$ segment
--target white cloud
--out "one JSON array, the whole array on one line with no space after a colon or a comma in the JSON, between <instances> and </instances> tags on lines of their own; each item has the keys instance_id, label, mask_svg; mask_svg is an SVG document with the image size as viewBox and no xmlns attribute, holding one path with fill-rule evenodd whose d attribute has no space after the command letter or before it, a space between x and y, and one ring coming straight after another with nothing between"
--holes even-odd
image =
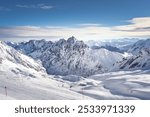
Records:
<instances>
[{"instance_id":1,"label":"white cloud","mask_svg":"<svg viewBox=\"0 0 150 117\"><path fill-rule=\"evenodd\" d=\"M150 29L150 17L143 17L139 18L134 18L130 20L127 21L131 24L120 26L116 26L115 28L116 30L120 30L124 31L122 30L127 31L138 31L142 29Z\"/></svg>"},{"instance_id":2,"label":"white cloud","mask_svg":"<svg viewBox=\"0 0 150 117\"><path fill-rule=\"evenodd\" d=\"M41 5L39 7L42 9L48 10L46 9L52 9L53 7L54 6L46 5Z\"/></svg>"},{"instance_id":3,"label":"white cloud","mask_svg":"<svg viewBox=\"0 0 150 117\"><path fill-rule=\"evenodd\" d=\"M145 17L141 18L134 18L128 21L131 24L118 26L109 27L105 27L101 25L92 24L88 25L79 25L76 27L71 27L53 26L42 27L32 26L24 26L10 27L0 28L0 39L20 40L33 39L43 39L43 38L51 40L54 39L54 40L62 38L67 38L71 36L75 36L77 38L81 40L95 40L106 39L125 38L150 38L150 17Z\"/></svg>"},{"instance_id":4,"label":"white cloud","mask_svg":"<svg viewBox=\"0 0 150 117\"><path fill-rule=\"evenodd\" d=\"M16 5L17 7L22 8L30 8L39 9L48 10L53 8L53 6L45 4L41 4L33 5L18 5L20 4Z\"/></svg>"},{"instance_id":5,"label":"white cloud","mask_svg":"<svg viewBox=\"0 0 150 117\"><path fill-rule=\"evenodd\" d=\"M0 28L0 38L7 38L11 39L18 38L23 39L27 38L28 39L40 39L44 38L48 39L52 39L67 38L71 36L74 36L81 40L95 39L99 39L106 38L106 34L108 39L108 37L110 38L114 36L116 36L111 33L111 29L106 27L78 27L74 28L66 27L43 27L21 26L17 26L19 27L7 28Z\"/></svg>"},{"instance_id":6,"label":"white cloud","mask_svg":"<svg viewBox=\"0 0 150 117\"><path fill-rule=\"evenodd\" d=\"M89 27L93 27L98 26L96 27L101 26L102 26L102 24L90 23L85 23L83 24L78 24L78 26Z\"/></svg>"}]
</instances>

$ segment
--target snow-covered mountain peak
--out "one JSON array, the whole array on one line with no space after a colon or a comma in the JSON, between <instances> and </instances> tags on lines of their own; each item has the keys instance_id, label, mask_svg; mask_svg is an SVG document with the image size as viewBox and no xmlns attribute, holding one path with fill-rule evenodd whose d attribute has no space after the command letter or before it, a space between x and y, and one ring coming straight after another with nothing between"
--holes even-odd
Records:
<instances>
[{"instance_id":1,"label":"snow-covered mountain peak","mask_svg":"<svg viewBox=\"0 0 150 117\"><path fill-rule=\"evenodd\" d=\"M85 48L89 48L88 45L87 45L82 41L77 40L76 38L72 36L73 37L68 38L67 40L63 39L61 39L58 41L54 43L54 45L61 48L61 49L65 48L67 51L67 49L74 50L78 50L80 47L80 49L83 48L84 49Z\"/></svg>"},{"instance_id":2,"label":"snow-covered mountain peak","mask_svg":"<svg viewBox=\"0 0 150 117\"><path fill-rule=\"evenodd\" d=\"M68 38L67 42L71 44L75 43L77 40L73 35L72 37Z\"/></svg>"},{"instance_id":3,"label":"snow-covered mountain peak","mask_svg":"<svg viewBox=\"0 0 150 117\"><path fill-rule=\"evenodd\" d=\"M63 45L67 43L68 42L64 39L60 39L60 40L56 42L56 45Z\"/></svg>"}]
</instances>

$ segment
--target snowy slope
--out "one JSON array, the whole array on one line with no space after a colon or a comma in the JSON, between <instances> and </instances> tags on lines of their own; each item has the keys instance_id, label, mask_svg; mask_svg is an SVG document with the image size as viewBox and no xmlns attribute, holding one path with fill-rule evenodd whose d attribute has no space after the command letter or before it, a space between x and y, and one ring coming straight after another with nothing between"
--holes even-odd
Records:
<instances>
[{"instance_id":1,"label":"snowy slope","mask_svg":"<svg viewBox=\"0 0 150 117\"><path fill-rule=\"evenodd\" d=\"M10 71L9 70L15 73L16 75L17 73L18 72L23 74L21 75L30 75L30 73L37 72L41 73L45 73L45 69L42 67L43 66L33 60L32 58L28 57L27 56L22 54L14 49L8 46L3 42L0 41L0 62L1 70L6 70ZM25 71L27 72L22 72Z\"/></svg>"},{"instance_id":2,"label":"snowy slope","mask_svg":"<svg viewBox=\"0 0 150 117\"><path fill-rule=\"evenodd\" d=\"M134 70L141 69L145 70L146 69L150 69L150 55L149 54L145 54L145 55L132 56L132 57L125 59L124 60L119 62L116 64L115 65L115 69L117 69L120 70L118 69L125 70Z\"/></svg>"},{"instance_id":3,"label":"snowy slope","mask_svg":"<svg viewBox=\"0 0 150 117\"><path fill-rule=\"evenodd\" d=\"M70 85L62 82L58 81L55 80L50 77L46 76L44 77L37 74L38 76L37 78L27 77L24 76L20 77L16 77L14 76L12 77L13 74L2 72L0 75L0 99L10 99L27 100L31 99L38 100L42 99L43 100L56 100L61 99L59 100L72 99L82 99L82 94L75 92L70 90ZM85 99L94 99L92 98L85 96ZM6 97L5 86L7 87L7 95ZM64 87L61 86L64 84Z\"/></svg>"},{"instance_id":4,"label":"snowy slope","mask_svg":"<svg viewBox=\"0 0 150 117\"><path fill-rule=\"evenodd\" d=\"M43 65L46 69L49 74L62 75L70 75L68 74L86 76L92 75L98 73L102 73L108 71L116 61L120 61L123 57L124 56L120 53L116 52L112 52L108 50L102 48L97 50L89 48L83 41L79 41L74 38L76 37L72 37L67 40L63 39L61 39L56 42L47 41L43 40L38 41L32 40L28 42L24 43L21 43L12 47L16 49L21 51L29 56L33 57L32 58L41 60Z\"/></svg>"}]
</instances>

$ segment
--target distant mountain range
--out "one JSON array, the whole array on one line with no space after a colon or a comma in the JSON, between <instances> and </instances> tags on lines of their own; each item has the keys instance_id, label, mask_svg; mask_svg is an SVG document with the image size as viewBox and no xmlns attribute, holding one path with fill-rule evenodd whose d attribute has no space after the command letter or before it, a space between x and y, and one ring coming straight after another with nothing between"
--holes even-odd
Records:
<instances>
[{"instance_id":1,"label":"distant mountain range","mask_svg":"<svg viewBox=\"0 0 150 117\"><path fill-rule=\"evenodd\" d=\"M94 74L103 73L113 70L120 70L124 69L128 70L135 69L146 69L150 67L149 61L150 39L137 41L136 43L132 43L136 40L131 40L131 43L129 44L130 39L126 40L125 39L125 44L123 44L124 43L120 39L118 43L122 43L123 46L128 43L128 49L123 51L121 46L121 49L117 47L113 47L114 43L114 41L111 45L110 42L104 45L100 46L89 46L82 41L78 41L75 37L70 37L68 40L62 39L56 42L49 41L43 40L31 40L28 42L15 43L7 42L7 44L26 55L31 57L36 60L40 60L42 64L46 70L48 74L57 75L78 75L86 77ZM124 52L129 54L131 56L124 56Z\"/></svg>"},{"instance_id":2,"label":"distant mountain range","mask_svg":"<svg viewBox=\"0 0 150 117\"><path fill-rule=\"evenodd\" d=\"M98 47L105 46L110 46L118 48L121 50L126 50L132 45L141 39L135 38L123 38L121 39L111 39L107 40L109 39L105 40L95 40L97 41L93 40L91 40L84 42L89 46L91 47L96 46L100 46Z\"/></svg>"}]
</instances>

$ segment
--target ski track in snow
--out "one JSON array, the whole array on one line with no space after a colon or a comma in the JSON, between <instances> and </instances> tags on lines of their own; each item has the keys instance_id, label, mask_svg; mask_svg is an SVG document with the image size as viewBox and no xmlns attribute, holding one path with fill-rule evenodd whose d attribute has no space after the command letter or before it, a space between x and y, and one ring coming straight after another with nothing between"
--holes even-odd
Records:
<instances>
[{"instance_id":1,"label":"ski track in snow","mask_svg":"<svg viewBox=\"0 0 150 117\"><path fill-rule=\"evenodd\" d=\"M105 100L109 99L114 100L119 99L117 100L128 99L150 99L150 72L144 73L142 72L144 71L136 71L130 72L126 71L118 72L114 72L102 74L93 75L88 78L84 78L82 77L75 80L71 80L71 79L76 77L74 76L63 76L48 76L43 77L38 74L36 74L40 76L35 78L23 76L19 78L20 77L16 77L11 74L4 74L1 70L0 79L0 99L12 100L16 99L23 100L29 100L27 99L35 100L39 99L44 100L79 100L94 99L101 100L105 99ZM5 90L5 86L7 86L7 95L6 97ZM80 76L75 76L78 77Z\"/></svg>"}]
</instances>

